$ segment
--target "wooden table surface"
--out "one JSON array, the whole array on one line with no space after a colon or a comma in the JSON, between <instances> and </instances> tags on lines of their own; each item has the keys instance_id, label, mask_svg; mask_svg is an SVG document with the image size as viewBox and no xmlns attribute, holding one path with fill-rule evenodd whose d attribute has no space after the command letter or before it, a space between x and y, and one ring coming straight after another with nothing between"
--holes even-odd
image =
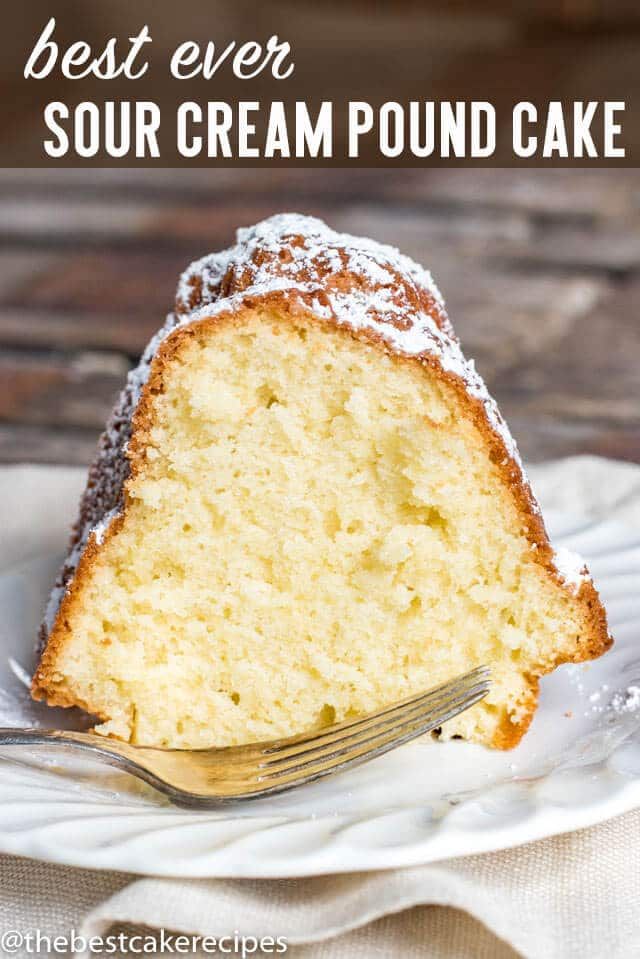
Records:
<instances>
[{"instance_id":1,"label":"wooden table surface","mask_svg":"<svg viewBox=\"0 0 640 959\"><path fill-rule=\"evenodd\" d=\"M229 244L235 228L284 209L322 215L333 227L391 242L430 267L446 298L467 355L472 357L496 396L526 458L532 461L574 453L592 453L640 461L640 171L368 170L102 170L0 171L0 462L87 463L125 374L171 307L178 273L190 260Z\"/></svg>"}]
</instances>

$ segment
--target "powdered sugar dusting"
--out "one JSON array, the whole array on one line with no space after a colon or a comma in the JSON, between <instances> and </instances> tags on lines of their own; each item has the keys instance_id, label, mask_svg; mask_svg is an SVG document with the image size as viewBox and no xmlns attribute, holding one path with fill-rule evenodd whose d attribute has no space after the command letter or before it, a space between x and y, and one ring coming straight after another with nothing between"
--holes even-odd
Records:
<instances>
[{"instance_id":1,"label":"powdered sugar dusting","mask_svg":"<svg viewBox=\"0 0 640 959\"><path fill-rule=\"evenodd\" d=\"M101 545L104 539L104 537L111 523L119 513L116 507L105 514L105 515L92 529L91 531L97 545Z\"/></svg>"},{"instance_id":2,"label":"powdered sugar dusting","mask_svg":"<svg viewBox=\"0 0 640 959\"><path fill-rule=\"evenodd\" d=\"M634 713L640 710L640 686L636 685L630 685L626 690L617 692L612 698L610 704L610 708L618 715L629 713Z\"/></svg>"},{"instance_id":3,"label":"powdered sugar dusting","mask_svg":"<svg viewBox=\"0 0 640 959\"><path fill-rule=\"evenodd\" d=\"M251 227L237 230L236 245L223 252L209 255L195 262L185 271L180 280L177 296L179 302L189 303L195 276L201 279L205 290L218 293L223 277L233 267L238 274L248 268L252 273L251 286L263 286L263 292L268 292L275 275L297 279L301 272L313 275L320 266L324 277L349 271L367 280L370 285L384 287L397 285L398 274L410 278L418 288L427 291L440 306L444 306L444 301L429 272L393 247L372 240L334 231L317 218L288 213L271 217ZM258 250L267 257L255 258Z\"/></svg>"},{"instance_id":4,"label":"powdered sugar dusting","mask_svg":"<svg viewBox=\"0 0 640 959\"><path fill-rule=\"evenodd\" d=\"M592 716L602 716L610 718L629 716L640 712L640 685L636 682L632 682L625 688L617 689L611 695L609 683L603 683L588 693L584 678L584 667L580 667L575 671L570 667L566 673L581 698L587 707L583 714L586 719Z\"/></svg>"},{"instance_id":5,"label":"powdered sugar dusting","mask_svg":"<svg viewBox=\"0 0 640 959\"><path fill-rule=\"evenodd\" d=\"M589 579L589 575L586 566L585 562L580 555L564 547L561 547L555 550L554 562L558 571L566 583L574 592L578 592L582 584Z\"/></svg>"}]
</instances>

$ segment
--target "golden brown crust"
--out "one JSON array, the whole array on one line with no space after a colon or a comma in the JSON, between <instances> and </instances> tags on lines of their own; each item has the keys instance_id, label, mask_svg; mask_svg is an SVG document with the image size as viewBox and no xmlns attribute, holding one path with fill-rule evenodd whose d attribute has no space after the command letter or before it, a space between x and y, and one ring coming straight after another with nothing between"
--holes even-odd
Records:
<instances>
[{"instance_id":1,"label":"golden brown crust","mask_svg":"<svg viewBox=\"0 0 640 959\"><path fill-rule=\"evenodd\" d=\"M419 311L430 316L438 330L455 343L452 330L442 306L432 291L398 268L389 268L395 282L389 314L359 328L341 318L331 307L332 300L312 288L254 290L252 269L231 266L205 291L201 276L187 283L188 297L178 301L179 315L204 303L200 312L165 336L151 360L148 377L132 410L127 453L128 471L122 471L122 488L118 491L119 513L104 533L104 540L114 537L124 522L129 508L127 486L144 467L148 439L153 423L153 398L164 391L165 376L176 356L191 339L218 329L224 324L242 325L247 317L259 313L280 316L280 322L330 324L346 336L366 342L393 358L394 362L418 365L452 390L463 413L474 424L508 494L512 497L522 524L522 530L532 547L532 559L562 588L569 589L555 565L554 556L539 509L515 453L506 440L504 432L489 413L486 398L470 389L468 379L448 367L439 351L428 349L412 355L394 347L387 329L408 330L406 318ZM32 696L57 706L79 706L91 712L91 703L81 702L57 681L55 660L71 633L70 622L99 550L94 536L87 535L77 566L69 579L32 684ZM576 601L583 611L583 625L572 655L563 650L545 672L564 662L579 662L597 657L611 646L604 609L591 580L583 579ZM326 290L343 295L355 290L359 295L370 280L349 269L346 250L341 268L330 271L318 253L315 267ZM516 725L508 719L498 729L492 745L503 750L515 746L525 733L536 710L539 677L529 677L529 702L526 714ZM258 249L251 267L270 270L275 277L290 277L291 253L298 245L291 237L283 258L281 250ZM296 279L309 282L313 272L308 262Z\"/></svg>"}]
</instances>

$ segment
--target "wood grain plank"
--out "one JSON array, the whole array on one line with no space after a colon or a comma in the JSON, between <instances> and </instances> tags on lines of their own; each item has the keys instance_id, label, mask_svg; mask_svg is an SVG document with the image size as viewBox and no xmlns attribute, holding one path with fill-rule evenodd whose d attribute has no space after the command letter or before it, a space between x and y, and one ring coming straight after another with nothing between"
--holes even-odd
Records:
<instances>
[{"instance_id":1,"label":"wood grain plank","mask_svg":"<svg viewBox=\"0 0 640 959\"><path fill-rule=\"evenodd\" d=\"M626 217L636 206L640 188L640 171L636 169L619 169L614 176L609 169L582 170L552 169L523 170L499 168L491 169L464 169L447 168L422 171L400 171L388 180L387 195L390 204L395 200L411 200L463 207L504 208L566 220L599 217Z\"/></svg>"},{"instance_id":2,"label":"wood grain plank","mask_svg":"<svg viewBox=\"0 0 640 959\"><path fill-rule=\"evenodd\" d=\"M601 419L616 421L623 425L630 423L640 424L639 382L640 328L636 316L636 305L640 296L640 283L610 293L564 330L559 330L559 336L540 354L514 353L512 364L500 370L500 386L504 390L518 395L520 404L533 414L538 411L542 414L555 411L595 422Z\"/></svg>"},{"instance_id":3,"label":"wood grain plank","mask_svg":"<svg viewBox=\"0 0 640 959\"><path fill-rule=\"evenodd\" d=\"M401 169L390 175L388 171L371 169L225 169L145 169L125 168L75 169L49 168L41 170L0 169L0 199L49 201L53 197L89 203L101 200L104 205L120 198L150 201L161 207L180 201L186 205L244 199L250 205L261 197L288 204L308 200L366 202L374 206L413 204L419 206L507 209L560 218L589 218L595 216L625 216L636 206L640 182L640 171L636 169L602 170L530 169Z\"/></svg>"},{"instance_id":4,"label":"wood grain plank","mask_svg":"<svg viewBox=\"0 0 640 959\"><path fill-rule=\"evenodd\" d=\"M632 206L624 217L598 217L587 223L558 219L542 222L523 210L503 208L467 210L463 207L417 209L414 204L385 207L354 201L337 204L326 200L307 202L305 212L327 218L336 228L374 237L402 248L417 259L431 263L430 249L437 246L451 259L467 256L550 272L569 271L631 275L640 272L640 217ZM4 244L25 244L32 248L67 248L70 253L98 249L119 248L135 253L153 250L157 256L173 250L182 252L181 260L230 244L238 224L247 224L281 210L281 205L273 198L251 203L226 199L225 203L212 200L193 206L155 205L151 202L99 204L66 202L62 199L28 205L0 200L0 216L5 221Z\"/></svg>"},{"instance_id":5,"label":"wood grain plank","mask_svg":"<svg viewBox=\"0 0 640 959\"><path fill-rule=\"evenodd\" d=\"M7 283L7 291L1 301L3 306L84 314L94 322L93 317L108 316L127 316L131 311L137 316L153 317L157 329L173 303L177 278L192 257L192 251L127 251L106 249L89 252L58 252L50 257L42 268L36 271L25 280L20 278L13 288Z\"/></svg>"},{"instance_id":6,"label":"wood grain plank","mask_svg":"<svg viewBox=\"0 0 640 959\"><path fill-rule=\"evenodd\" d=\"M4 307L0 305L0 343L2 347L38 350L46 349L67 351L104 350L119 352L134 357L140 354L148 341L158 328L158 317L146 314L136 315L129 312L103 314L97 311L91 313L49 309L38 310L19 307Z\"/></svg>"},{"instance_id":7,"label":"wood grain plank","mask_svg":"<svg viewBox=\"0 0 640 959\"><path fill-rule=\"evenodd\" d=\"M509 404L503 404L503 411L509 423L525 462L538 462L572 455L591 454L634 462L640 462L640 427L625 427L615 423L591 423L553 415L543 417L521 415Z\"/></svg>"},{"instance_id":8,"label":"wood grain plank","mask_svg":"<svg viewBox=\"0 0 640 959\"><path fill-rule=\"evenodd\" d=\"M268 168L147 168L71 168L50 167L41 169L0 168L0 197L6 199L23 197L47 200L54 196L89 201L121 196L152 200L161 204L173 203L177 198L186 203L197 203L212 196L254 199L274 196L291 197L333 195L345 198L359 195L371 197L393 195L394 190L387 171L371 169L355 170L293 167L285 170ZM403 171L401 175L420 175L422 171Z\"/></svg>"},{"instance_id":9,"label":"wood grain plank","mask_svg":"<svg viewBox=\"0 0 640 959\"><path fill-rule=\"evenodd\" d=\"M122 388L129 364L125 358L116 354L100 353L82 353L67 357L53 355L23 354L4 351L0 357L0 420L53 427L68 426L101 429L106 421L118 392Z\"/></svg>"},{"instance_id":10,"label":"wood grain plank","mask_svg":"<svg viewBox=\"0 0 640 959\"><path fill-rule=\"evenodd\" d=\"M9 299L21 290L29 288L34 276L48 271L63 263L61 256L55 252L44 252L32 249L26 250L14 249L6 250L0 250L0 300Z\"/></svg>"},{"instance_id":11,"label":"wood grain plank","mask_svg":"<svg viewBox=\"0 0 640 959\"><path fill-rule=\"evenodd\" d=\"M17 425L0 422L0 463L37 463L87 466L92 460L96 449L99 433L96 429L81 430L75 429L58 429L50 427Z\"/></svg>"},{"instance_id":12,"label":"wood grain plank","mask_svg":"<svg viewBox=\"0 0 640 959\"><path fill-rule=\"evenodd\" d=\"M457 213L444 213L439 217L397 207L382 211L374 207L346 206L334 220L341 229L346 222L352 224L353 232L370 235L399 247L419 261L428 263L435 270L435 258L453 263L462 258L484 261L486 269L530 269L537 272L545 270L552 275L561 272L631 274L640 272L640 223L633 220L627 224L597 220L587 225L560 221L542 224L515 211L506 216Z\"/></svg>"}]
</instances>

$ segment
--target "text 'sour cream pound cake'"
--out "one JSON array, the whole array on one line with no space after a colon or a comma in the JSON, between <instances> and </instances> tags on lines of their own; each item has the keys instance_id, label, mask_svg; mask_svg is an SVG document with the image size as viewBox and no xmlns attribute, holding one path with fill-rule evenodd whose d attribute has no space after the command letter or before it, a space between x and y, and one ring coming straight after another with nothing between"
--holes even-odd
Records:
<instances>
[{"instance_id":1,"label":"text 'sour cream pound cake'","mask_svg":"<svg viewBox=\"0 0 640 959\"><path fill-rule=\"evenodd\" d=\"M472 362L465 360L431 275L391 247L336 233L316 219L282 214L239 232L236 246L193 263L180 280L176 308L129 377L91 469L69 555L49 603L32 695L56 705L78 705L101 719L98 731L140 744L186 747L224 746L284 736L374 710L483 664L492 666L493 686L487 698L443 727L442 733L506 749L520 741L535 712L539 677L560 664L596 658L611 645L604 610L582 560L564 550L554 552L507 427Z\"/></svg>"}]
</instances>

